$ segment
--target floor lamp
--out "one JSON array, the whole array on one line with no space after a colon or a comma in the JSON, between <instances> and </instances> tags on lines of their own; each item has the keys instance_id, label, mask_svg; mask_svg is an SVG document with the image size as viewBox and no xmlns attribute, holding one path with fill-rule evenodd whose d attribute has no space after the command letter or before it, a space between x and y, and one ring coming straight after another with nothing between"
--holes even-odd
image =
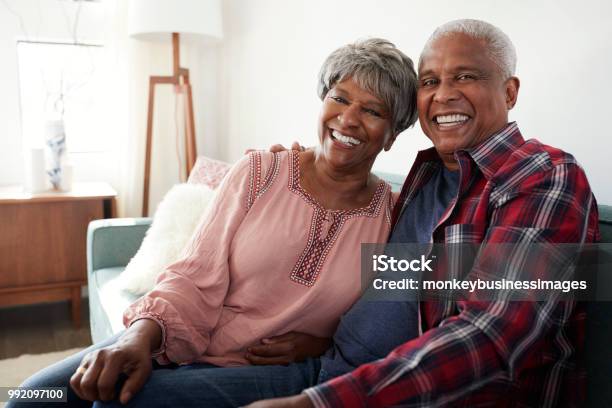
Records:
<instances>
[{"instance_id":1,"label":"floor lamp","mask_svg":"<svg viewBox=\"0 0 612 408\"><path fill-rule=\"evenodd\" d=\"M192 92L189 73L188 69L180 66L180 37L188 37L191 42L206 38L218 40L222 38L221 0L130 0L128 30L130 36L140 39L156 41L168 41L171 33L173 56L173 74L166 76L151 76L149 80L149 94L148 99L146 141L142 211L142 216L147 216L149 209L149 195L153 130L155 91L157 85L173 85L175 92L179 94L185 98L185 167L187 176L193 167L196 159L196 142Z\"/></svg>"}]
</instances>

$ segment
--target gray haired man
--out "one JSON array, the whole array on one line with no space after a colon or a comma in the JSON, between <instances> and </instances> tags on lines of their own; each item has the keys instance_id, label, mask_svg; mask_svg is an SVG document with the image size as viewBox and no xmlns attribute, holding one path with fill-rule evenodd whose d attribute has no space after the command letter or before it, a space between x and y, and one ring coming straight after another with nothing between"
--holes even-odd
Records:
<instances>
[{"instance_id":1,"label":"gray haired man","mask_svg":"<svg viewBox=\"0 0 612 408\"><path fill-rule=\"evenodd\" d=\"M457 20L440 26L428 40L420 57L417 102L421 127L435 147L419 153L409 173L393 215L394 228L388 242L427 243L515 244L519 247L547 244L596 242L599 236L596 203L583 170L571 155L532 139L524 140L515 122L508 123L508 113L516 104L520 83L515 75L516 55L509 38L493 25L477 20ZM342 320L334 338L334 349L322 358L322 373L342 374L307 390L297 396L255 403L252 407L461 406L547 407L560 406L580 406L585 396L585 371L582 363L585 320L583 305L552 296L543 302L498 300L485 302L467 299L457 300L423 301L415 308L396 306L384 311L374 302L358 301ZM409 327L418 321L419 336L411 339ZM494 268L511 268L512 262L501 258ZM360 362L365 350L382 357ZM408 327L404 340L398 343L398 335L403 327ZM344 375L338 368L357 366ZM389 332L371 328L390 327Z\"/></svg>"}]
</instances>

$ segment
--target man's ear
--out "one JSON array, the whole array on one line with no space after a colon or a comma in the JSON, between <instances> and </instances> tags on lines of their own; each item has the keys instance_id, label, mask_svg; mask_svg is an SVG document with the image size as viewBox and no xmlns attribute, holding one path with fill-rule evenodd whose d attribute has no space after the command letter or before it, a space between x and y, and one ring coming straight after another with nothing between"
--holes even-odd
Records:
<instances>
[{"instance_id":1,"label":"man's ear","mask_svg":"<svg viewBox=\"0 0 612 408\"><path fill-rule=\"evenodd\" d=\"M391 148L396 139L399 134L399 133L394 132L386 143L385 142L384 149L385 151L389 151Z\"/></svg>"},{"instance_id":2,"label":"man's ear","mask_svg":"<svg viewBox=\"0 0 612 408\"><path fill-rule=\"evenodd\" d=\"M520 80L516 77L512 76L505 83L506 105L508 110L511 110L515 105L517 101L520 84Z\"/></svg>"}]
</instances>

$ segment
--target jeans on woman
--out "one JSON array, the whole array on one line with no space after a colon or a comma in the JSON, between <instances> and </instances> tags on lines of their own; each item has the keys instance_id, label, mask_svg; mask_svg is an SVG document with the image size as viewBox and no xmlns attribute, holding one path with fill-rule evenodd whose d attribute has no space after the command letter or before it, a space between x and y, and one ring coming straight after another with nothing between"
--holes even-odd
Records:
<instances>
[{"instance_id":1,"label":"jeans on woman","mask_svg":"<svg viewBox=\"0 0 612 408\"><path fill-rule=\"evenodd\" d=\"M316 385L320 366L319 359L308 359L307 361L288 365L228 367L217 367L209 364L175 365L162 366L154 362L152 374L144 386L129 402L126 406L153 407L238 407L261 399L294 395L311 386ZM113 344L120 335L116 335L111 338L80 352L38 372L24 382L20 387L67 387L68 407L92 407L92 402L82 400L70 389L69 380L78 367L83 357L89 352ZM34 408L43 407L56 408L63 405L56 403L12 403L7 404L7 408ZM95 401L93 407L124 407L117 401L105 402Z\"/></svg>"}]
</instances>

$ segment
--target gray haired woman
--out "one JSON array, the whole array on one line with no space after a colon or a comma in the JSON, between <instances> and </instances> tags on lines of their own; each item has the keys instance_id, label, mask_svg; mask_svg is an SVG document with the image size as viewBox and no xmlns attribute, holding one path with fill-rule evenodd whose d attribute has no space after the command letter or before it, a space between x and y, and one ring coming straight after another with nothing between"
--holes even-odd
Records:
<instances>
[{"instance_id":1,"label":"gray haired woman","mask_svg":"<svg viewBox=\"0 0 612 408\"><path fill-rule=\"evenodd\" d=\"M319 147L310 151L252 152L237 163L229 173L179 261L167 267L154 289L130 306L123 315L127 330L116 336L41 372L25 382L24 387L69 386L68 405L83 406L94 401L96 405L189 406L239 406L260 399L294 394L317 382L320 366L318 357L327 349L340 317L360 296L360 246L362 242L385 242L390 229L390 214L394 201L389 185L370 172L378 153L391 147L398 134L416 122L416 77L411 60L385 39L367 39L339 48L327 58L321 70L318 91L323 104L318 121Z\"/></svg>"}]
</instances>

